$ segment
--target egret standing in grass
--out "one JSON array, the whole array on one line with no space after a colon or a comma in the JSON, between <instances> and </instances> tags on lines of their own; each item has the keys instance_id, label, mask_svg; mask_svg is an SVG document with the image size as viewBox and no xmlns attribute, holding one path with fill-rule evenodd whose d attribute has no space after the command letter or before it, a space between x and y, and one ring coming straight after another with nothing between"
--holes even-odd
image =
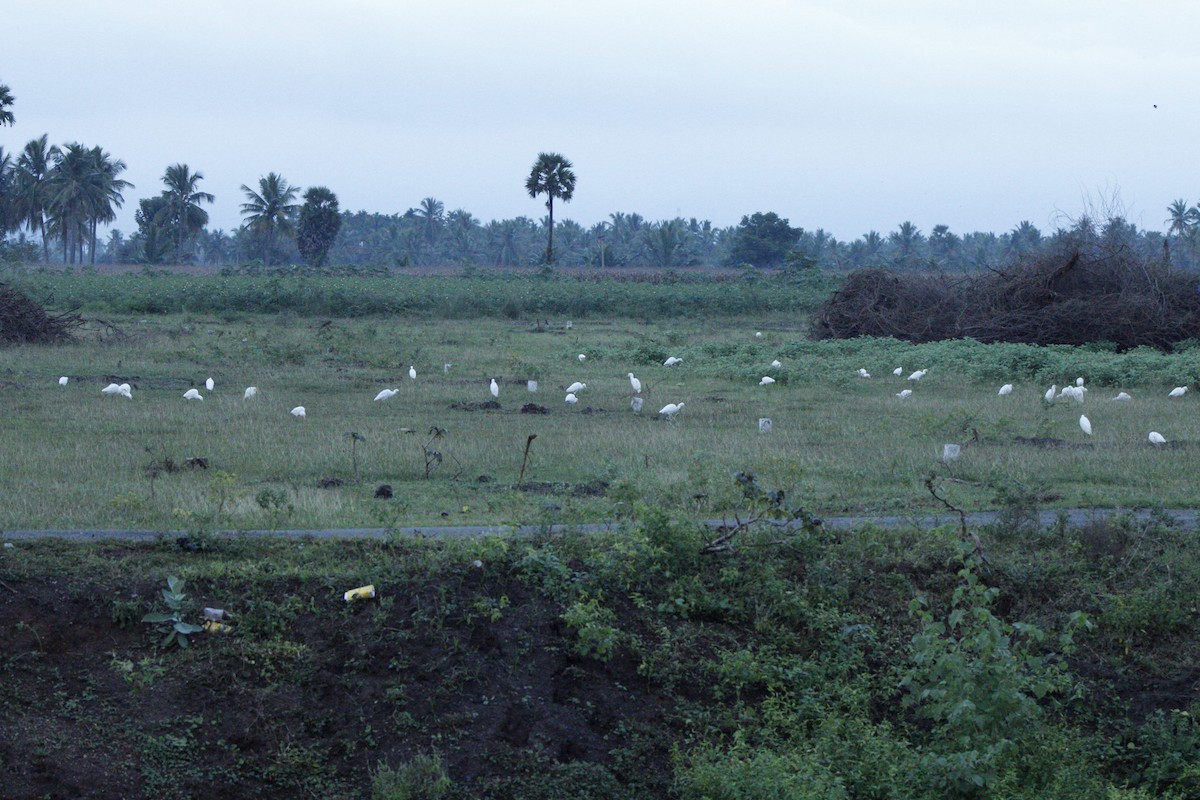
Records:
<instances>
[{"instance_id":1,"label":"egret standing in grass","mask_svg":"<svg viewBox=\"0 0 1200 800\"><path fill-rule=\"evenodd\" d=\"M119 385L115 383L111 383L100 390L104 394L121 394L121 389Z\"/></svg>"},{"instance_id":2,"label":"egret standing in grass","mask_svg":"<svg viewBox=\"0 0 1200 800\"><path fill-rule=\"evenodd\" d=\"M208 377L205 383L207 390L211 392L215 388L215 383L212 377Z\"/></svg>"},{"instance_id":3,"label":"egret standing in grass","mask_svg":"<svg viewBox=\"0 0 1200 800\"><path fill-rule=\"evenodd\" d=\"M770 385L776 383L775 379L769 376L764 376L760 379L759 386L765 386Z\"/></svg>"},{"instance_id":4,"label":"egret standing in grass","mask_svg":"<svg viewBox=\"0 0 1200 800\"><path fill-rule=\"evenodd\" d=\"M682 362L683 359L672 356L666 359L663 363L664 366L670 367Z\"/></svg>"},{"instance_id":5,"label":"egret standing in grass","mask_svg":"<svg viewBox=\"0 0 1200 800\"><path fill-rule=\"evenodd\" d=\"M867 370L863 368L858 368L857 373L858 377L863 378L871 378L870 374Z\"/></svg>"},{"instance_id":6,"label":"egret standing in grass","mask_svg":"<svg viewBox=\"0 0 1200 800\"><path fill-rule=\"evenodd\" d=\"M1156 446L1161 445L1166 443L1165 437L1163 437L1158 431L1151 431L1149 434L1149 439L1150 443Z\"/></svg>"},{"instance_id":7,"label":"egret standing in grass","mask_svg":"<svg viewBox=\"0 0 1200 800\"><path fill-rule=\"evenodd\" d=\"M257 387L253 386L250 386L245 389L244 395L244 399L250 399L256 396L257 392Z\"/></svg>"},{"instance_id":8,"label":"egret standing in grass","mask_svg":"<svg viewBox=\"0 0 1200 800\"><path fill-rule=\"evenodd\" d=\"M893 376L900 377L903 373L903 367L896 367L893 371Z\"/></svg>"},{"instance_id":9,"label":"egret standing in grass","mask_svg":"<svg viewBox=\"0 0 1200 800\"><path fill-rule=\"evenodd\" d=\"M640 394L642 389L641 381L634 376L634 373L630 372L628 375L631 385L635 394Z\"/></svg>"},{"instance_id":10,"label":"egret standing in grass","mask_svg":"<svg viewBox=\"0 0 1200 800\"><path fill-rule=\"evenodd\" d=\"M572 405L577 404L578 400L577 396L573 393L567 393L565 397L565 402Z\"/></svg>"},{"instance_id":11,"label":"egret standing in grass","mask_svg":"<svg viewBox=\"0 0 1200 800\"><path fill-rule=\"evenodd\" d=\"M397 389L383 389L375 396L374 401L384 401L399 393Z\"/></svg>"},{"instance_id":12,"label":"egret standing in grass","mask_svg":"<svg viewBox=\"0 0 1200 800\"><path fill-rule=\"evenodd\" d=\"M895 395L901 399L906 399L912 395L913 393L911 389L905 389Z\"/></svg>"},{"instance_id":13,"label":"egret standing in grass","mask_svg":"<svg viewBox=\"0 0 1200 800\"><path fill-rule=\"evenodd\" d=\"M1081 415L1079 422L1080 427L1083 432L1089 436L1093 434L1092 424L1086 415Z\"/></svg>"},{"instance_id":14,"label":"egret standing in grass","mask_svg":"<svg viewBox=\"0 0 1200 800\"><path fill-rule=\"evenodd\" d=\"M304 406L298 406L293 408L290 412L294 417L301 418L306 417L306 410Z\"/></svg>"},{"instance_id":15,"label":"egret standing in grass","mask_svg":"<svg viewBox=\"0 0 1200 800\"><path fill-rule=\"evenodd\" d=\"M1049 403L1053 403L1055 399L1057 390L1057 385L1052 383L1052 386L1045 392L1044 397L1045 402Z\"/></svg>"},{"instance_id":16,"label":"egret standing in grass","mask_svg":"<svg viewBox=\"0 0 1200 800\"><path fill-rule=\"evenodd\" d=\"M490 392L493 398L498 398L499 392L499 386L494 378L490 382Z\"/></svg>"},{"instance_id":17,"label":"egret standing in grass","mask_svg":"<svg viewBox=\"0 0 1200 800\"><path fill-rule=\"evenodd\" d=\"M772 361L770 366L773 368L779 368L783 365L780 363L782 362L777 359Z\"/></svg>"},{"instance_id":18,"label":"egret standing in grass","mask_svg":"<svg viewBox=\"0 0 1200 800\"><path fill-rule=\"evenodd\" d=\"M1183 396L1187 391L1187 386L1180 386L1176 387L1170 391L1168 396L1171 398L1178 398Z\"/></svg>"},{"instance_id":19,"label":"egret standing in grass","mask_svg":"<svg viewBox=\"0 0 1200 800\"><path fill-rule=\"evenodd\" d=\"M998 394L1000 396L1005 396L1012 393L1013 389L1013 384L1005 384L999 389Z\"/></svg>"},{"instance_id":20,"label":"egret standing in grass","mask_svg":"<svg viewBox=\"0 0 1200 800\"><path fill-rule=\"evenodd\" d=\"M581 353L577 355L578 362L582 363L587 360L586 359L586 355L582 353Z\"/></svg>"},{"instance_id":21,"label":"egret standing in grass","mask_svg":"<svg viewBox=\"0 0 1200 800\"><path fill-rule=\"evenodd\" d=\"M67 386L69 379L65 376L58 378L58 384L61 386Z\"/></svg>"},{"instance_id":22,"label":"egret standing in grass","mask_svg":"<svg viewBox=\"0 0 1200 800\"><path fill-rule=\"evenodd\" d=\"M1129 401L1133 398L1127 393L1122 391L1117 394L1113 399L1115 401Z\"/></svg>"},{"instance_id":23,"label":"egret standing in grass","mask_svg":"<svg viewBox=\"0 0 1200 800\"><path fill-rule=\"evenodd\" d=\"M415 366L411 365L408 371L408 375L410 379L415 381L417 375Z\"/></svg>"},{"instance_id":24,"label":"egret standing in grass","mask_svg":"<svg viewBox=\"0 0 1200 800\"><path fill-rule=\"evenodd\" d=\"M191 388L184 393L183 398L186 400L198 400L203 401L204 398L200 394L197 389Z\"/></svg>"},{"instance_id":25,"label":"egret standing in grass","mask_svg":"<svg viewBox=\"0 0 1200 800\"><path fill-rule=\"evenodd\" d=\"M660 409L659 414L665 416L669 421L674 421L678 412L682 410L685 404L682 402L677 404L671 403Z\"/></svg>"},{"instance_id":26,"label":"egret standing in grass","mask_svg":"<svg viewBox=\"0 0 1200 800\"><path fill-rule=\"evenodd\" d=\"M575 382L566 388L567 393L574 394L579 392L586 388L587 384L579 382Z\"/></svg>"},{"instance_id":27,"label":"egret standing in grass","mask_svg":"<svg viewBox=\"0 0 1200 800\"><path fill-rule=\"evenodd\" d=\"M132 398L131 391L131 386L127 383L122 383L118 388L118 393L122 396L130 399Z\"/></svg>"}]
</instances>

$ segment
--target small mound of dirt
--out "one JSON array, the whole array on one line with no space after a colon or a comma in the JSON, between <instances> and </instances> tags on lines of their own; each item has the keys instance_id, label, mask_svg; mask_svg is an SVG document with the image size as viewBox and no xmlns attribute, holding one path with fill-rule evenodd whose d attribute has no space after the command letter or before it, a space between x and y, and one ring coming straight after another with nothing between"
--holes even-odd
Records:
<instances>
[{"instance_id":1,"label":"small mound of dirt","mask_svg":"<svg viewBox=\"0 0 1200 800\"><path fill-rule=\"evenodd\" d=\"M453 410L475 411L490 410L500 410L502 407L498 401L493 400L481 402L455 402L449 406Z\"/></svg>"},{"instance_id":2,"label":"small mound of dirt","mask_svg":"<svg viewBox=\"0 0 1200 800\"><path fill-rule=\"evenodd\" d=\"M345 482L343 479L335 477L324 477L319 480L317 484L319 488L335 488L343 486Z\"/></svg>"},{"instance_id":3,"label":"small mound of dirt","mask_svg":"<svg viewBox=\"0 0 1200 800\"><path fill-rule=\"evenodd\" d=\"M393 497L393 490L391 486L387 484L382 484L375 490L374 495L375 498L385 499L389 499Z\"/></svg>"},{"instance_id":4,"label":"small mound of dirt","mask_svg":"<svg viewBox=\"0 0 1200 800\"><path fill-rule=\"evenodd\" d=\"M1092 449L1095 445L1085 442L1072 442L1052 437L1030 437L1016 436L1013 440L1014 444L1026 445L1041 449Z\"/></svg>"},{"instance_id":5,"label":"small mound of dirt","mask_svg":"<svg viewBox=\"0 0 1200 800\"><path fill-rule=\"evenodd\" d=\"M546 414L550 413L548 408L532 403L527 403L521 408L520 413L525 414Z\"/></svg>"}]
</instances>

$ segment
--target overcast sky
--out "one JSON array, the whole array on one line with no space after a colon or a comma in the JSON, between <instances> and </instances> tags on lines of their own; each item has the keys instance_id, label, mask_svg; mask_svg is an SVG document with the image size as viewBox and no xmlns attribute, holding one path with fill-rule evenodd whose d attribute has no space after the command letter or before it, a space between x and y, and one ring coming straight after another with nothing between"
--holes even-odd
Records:
<instances>
[{"instance_id":1,"label":"overcast sky","mask_svg":"<svg viewBox=\"0 0 1200 800\"><path fill-rule=\"evenodd\" d=\"M555 213L589 226L616 211L637 212L651 221L684 215L731 226L753 211L775 211L797 225L851 239L910 220L925 232L940 222L959 232L1010 229L1022 219L1051 230L1067 218L1115 205L1140 226L1160 230L1172 199L1200 200L1195 170L1200 114L1200 3L1075 0L944 2L905 0L584 1L218 0L167 1L91 0L68 4L10 3L1 12L0 79L15 95L16 126L0 129L0 144L10 153L45 132L52 142L99 145L128 164L129 190L116 226L131 233L137 199L159 193L165 167L181 161L206 176L200 187L216 195L210 225L231 230L240 224L241 187L274 170L298 186L326 185L338 195L342 209L400 213L429 195L486 220L545 214L542 201L530 199L522 186L538 151L558 151L573 161L578 179L575 199Z\"/></svg>"}]
</instances>

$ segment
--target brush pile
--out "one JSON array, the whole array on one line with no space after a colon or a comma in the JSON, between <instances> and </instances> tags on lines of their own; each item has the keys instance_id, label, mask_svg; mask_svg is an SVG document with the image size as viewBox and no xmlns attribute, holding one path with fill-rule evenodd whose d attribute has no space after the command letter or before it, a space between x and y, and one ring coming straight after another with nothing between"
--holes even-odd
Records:
<instances>
[{"instance_id":1,"label":"brush pile","mask_svg":"<svg viewBox=\"0 0 1200 800\"><path fill-rule=\"evenodd\" d=\"M1045 345L1108 342L1123 350L1145 345L1169 351L1179 341L1200 338L1200 276L1170 268L1169 264L1148 260L1127 249L1108 250L1067 243L1005 269L964 276L869 269L853 273L814 315L810 335L816 339L839 339L866 336L890 337L916 343L968 337L982 342L1012 342Z\"/></svg>"},{"instance_id":2,"label":"brush pile","mask_svg":"<svg viewBox=\"0 0 1200 800\"><path fill-rule=\"evenodd\" d=\"M0 343L60 343L70 341L74 330L83 324L82 317L72 312L51 315L45 309L22 292L7 284L0 283Z\"/></svg>"}]
</instances>

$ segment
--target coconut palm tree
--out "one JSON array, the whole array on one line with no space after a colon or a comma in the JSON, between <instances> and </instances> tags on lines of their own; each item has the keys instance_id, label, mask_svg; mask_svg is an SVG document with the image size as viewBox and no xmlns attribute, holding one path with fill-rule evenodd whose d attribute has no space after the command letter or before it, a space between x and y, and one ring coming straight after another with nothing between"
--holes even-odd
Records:
<instances>
[{"instance_id":1,"label":"coconut palm tree","mask_svg":"<svg viewBox=\"0 0 1200 800\"><path fill-rule=\"evenodd\" d=\"M95 265L97 244L97 229L98 223L110 224L115 218L115 208L120 208L123 203L122 190L133 187L131 183L116 176L125 171L126 165L123 160L113 159L111 155L98 146L88 151L88 156L92 169L88 189L85 213L90 241L90 262Z\"/></svg>"},{"instance_id":2,"label":"coconut palm tree","mask_svg":"<svg viewBox=\"0 0 1200 800\"><path fill-rule=\"evenodd\" d=\"M174 247L176 261L182 260L185 240L203 228L207 223L209 218L207 212L200 207L200 203L212 203L215 199L212 194L198 190L198 183L205 177L199 172L192 172L186 164L178 163L167 168L162 179L167 188L163 193L168 202L159 212L163 219L155 220L155 224L175 227Z\"/></svg>"},{"instance_id":3,"label":"coconut palm tree","mask_svg":"<svg viewBox=\"0 0 1200 800\"><path fill-rule=\"evenodd\" d=\"M248 200L240 208L245 218L243 229L251 231L261 236L264 242L264 262L270 266L277 236L280 232L288 236L294 232L294 221L300 206L294 202L299 188L291 186L277 173L272 172L260 179L258 193L244 185L240 186Z\"/></svg>"},{"instance_id":4,"label":"coconut palm tree","mask_svg":"<svg viewBox=\"0 0 1200 800\"><path fill-rule=\"evenodd\" d=\"M17 160L17 208L20 221L42 239L44 263L49 261L49 238L46 227L49 214L51 183L51 173L56 159L61 154L58 146L48 144L48 135L44 135L27 143Z\"/></svg>"},{"instance_id":5,"label":"coconut palm tree","mask_svg":"<svg viewBox=\"0 0 1200 800\"><path fill-rule=\"evenodd\" d=\"M548 210L549 222L547 226L548 242L545 259L546 264L553 264L553 204L556 197L568 203L572 198L576 183L576 179L571 162L559 153L539 153L525 185L530 197L535 198L542 194L547 194L546 206Z\"/></svg>"},{"instance_id":6,"label":"coconut palm tree","mask_svg":"<svg viewBox=\"0 0 1200 800\"><path fill-rule=\"evenodd\" d=\"M14 104L15 99L7 85L0 84L0 126L10 126L14 124L15 120L13 113L8 109Z\"/></svg>"},{"instance_id":7,"label":"coconut palm tree","mask_svg":"<svg viewBox=\"0 0 1200 800\"><path fill-rule=\"evenodd\" d=\"M1186 201L1182 199L1176 199L1168 207L1169 217L1165 221L1168 225L1168 235L1174 234L1181 237L1200 220L1200 210L1194 207L1189 207Z\"/></svg>"}]
</instances>

